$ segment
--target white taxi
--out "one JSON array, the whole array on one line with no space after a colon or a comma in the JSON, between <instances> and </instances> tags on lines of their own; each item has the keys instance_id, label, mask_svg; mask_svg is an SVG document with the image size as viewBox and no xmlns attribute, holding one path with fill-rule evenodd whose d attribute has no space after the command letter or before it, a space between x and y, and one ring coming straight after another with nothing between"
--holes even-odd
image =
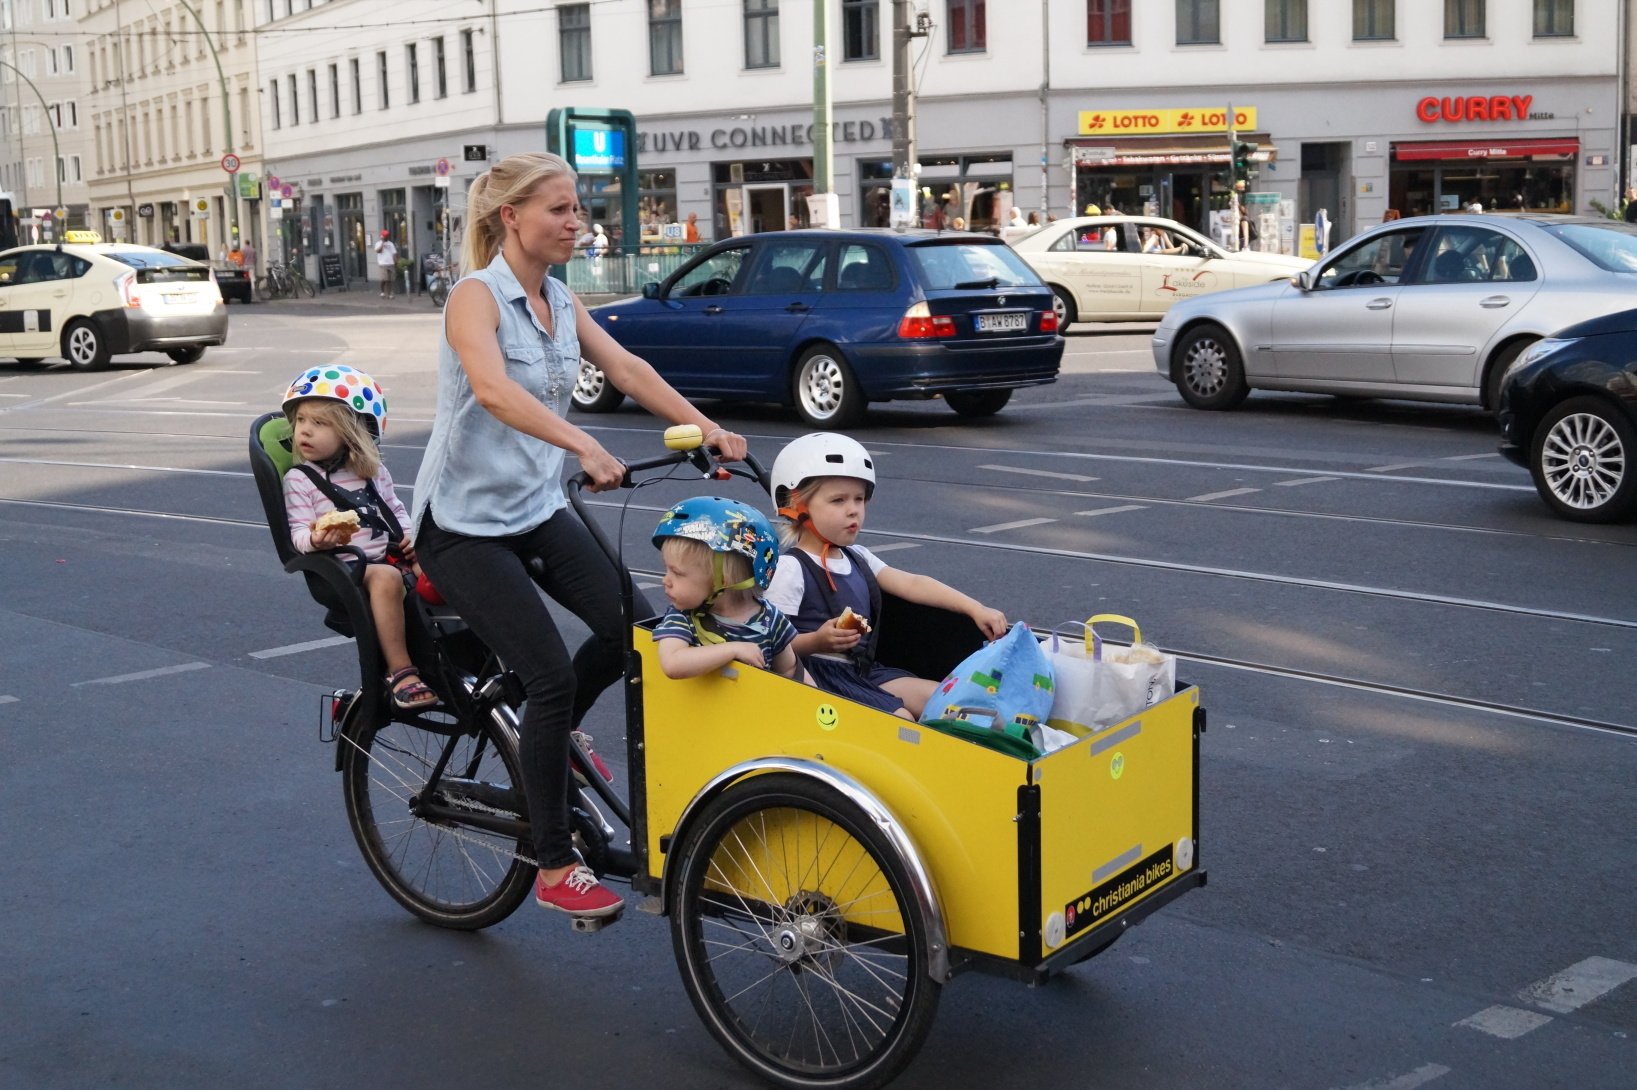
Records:
<instances>
[{"instance_id":1,"label":"white taxi","mask_svg":"<svg viewBox=\"0 0 1637 1090\"><path fill-rule=\"evenodd\" d=\"M228 311L208 266L164 251L139 245L66 243L58 245L31 245L0 252L0 356L30 362L61 357L76 369L101 369L113 356L148 351L161 351L177 363L191 363L201 358L207 347L226 343Z\"/></svg>"},{"instance_id":2,"label":"white taxi","mask_svg":"<svg viewBox=\"0 0 1637 1090\"><path fill-rule=\"evenodd\" d=\"M1256 251L1228 252L1199 233L1175 221L1157 217L1115 215L1071 218L1054 222L1009 242L1012 247L1053 290L1061 332L1074 322L1157 321L1179 299L1293 277L1313 263L1307 259Z\"/></svg>"}]
</instances>

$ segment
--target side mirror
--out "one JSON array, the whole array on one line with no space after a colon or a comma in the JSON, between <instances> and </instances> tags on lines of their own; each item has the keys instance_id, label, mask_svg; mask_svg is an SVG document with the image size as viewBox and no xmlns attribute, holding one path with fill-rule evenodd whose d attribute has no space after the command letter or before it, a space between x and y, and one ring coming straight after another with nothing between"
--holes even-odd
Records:
<instances>
[{"instance_id":1,"label":"side mirror","mask_svg":"<svg viewBox=\"0 0 1637 1090\"><path fill-rule=\"evenodd\" d=\"M1314 267L1303 270L1295 277L1295 283L1300 291L1309 292L1314 289L1317 274Z\"/></svg>"},{"instance_id":2,"label":"side mirror","mask_svg":"<svg viewBox=\"0 0 1637 1090\"><path fill-rule=\"evenodd\" d=\"M643 298L648 299L657 299L660 294L660 284L657 282L648 282L643 285L641 293Z\"/></svg>"}]
</instances>

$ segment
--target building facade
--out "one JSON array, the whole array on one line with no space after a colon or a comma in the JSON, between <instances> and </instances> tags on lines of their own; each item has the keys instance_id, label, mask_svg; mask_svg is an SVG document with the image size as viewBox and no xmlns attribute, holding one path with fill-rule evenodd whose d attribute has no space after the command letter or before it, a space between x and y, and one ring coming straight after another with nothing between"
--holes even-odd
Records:
<instances>
[{"instance_id":1,"label":"building facade","mask_svg":"<svg viewBox=\"0 0 1637 1090\"><path fill-rule=\"evenodd\" d=\"M0 184L16 218L10 226L26 241L49 237L65 226L84 226L88 209L88 179L93 166L88 119L82 115L85 54L83 43L71 33L75 28L72 0L0 0Z\"/></svg>"},{"instance_id":2,"label":"building facade","mask_svg":"<svg viewBox=\"0 0 1637 1090\"><path fill-rule=\"evenodd\" d=\"M88 180L91 225L106 237L157 246L171 240L204 244L220 259L242 241L260 246L254 225L259 201L259 124L254 96L255 49L249 0L76 0L78 40L84 42L86 82L80 107L83 124L88 114L95 168Z\"/></svg>"}]
</instances>

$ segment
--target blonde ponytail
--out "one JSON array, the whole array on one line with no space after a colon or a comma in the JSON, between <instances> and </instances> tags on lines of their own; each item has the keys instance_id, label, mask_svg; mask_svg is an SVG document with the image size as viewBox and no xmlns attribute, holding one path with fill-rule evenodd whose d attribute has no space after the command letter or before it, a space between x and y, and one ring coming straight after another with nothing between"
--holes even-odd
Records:
<instances>
[{"instance_id":1,"label":"blonde ponytail","mask_svg":"<svg viewBox=\"0 0 1637 1090\"><path fill-rule=\"evenodd\" d=\"M462 255L462 269L468 273L487 267L494 259L506 236L500 213L503 205L520 203L531 195L541 182L564 175L575 179L575 173L565 160L551 153L524 153L506 157L476 178L469 188L467 199L467 222Z\"/></svg>"}]
</instances>

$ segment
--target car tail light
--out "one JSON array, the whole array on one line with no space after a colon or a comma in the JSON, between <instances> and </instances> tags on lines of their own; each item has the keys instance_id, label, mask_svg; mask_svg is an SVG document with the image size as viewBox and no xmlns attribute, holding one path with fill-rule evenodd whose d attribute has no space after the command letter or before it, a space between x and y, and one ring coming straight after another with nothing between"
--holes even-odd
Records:
<instances>
[{"instance_id":1,"label":"car tail light","mask_svg":"<svg viewBox=\"0 0 1637 1090\"><path fill-rule=\"evenodd\" d=\"M947 315L932 315L927 303L923 301L915 304L906 311L898 326L898 335L905 339L927 339L953 337L956 333L954 319Z\"/></svg>"},{"instance_id":2,"label":"car tail light","mask_svg":"<svg viewBox=\"0 0 1637 1090\"><path fill-rule=\"evenodd\" d=\"M129 308L137 308L142 306L142 302L136 291L137 276L133 271L124 273L115 281L124 305Z\"/></svg>"},{"instance_id":3,"label":"car tail light","mask_svg":"<svg viewBox=\"0 0 1637 1090\"><path fill-rule=\"evenodd\" d=\"M1056 332L1058 328L1058 318L1055 309L1048 307L1041 315L1039 328L1041 333L1052 332Z\"/></svg>"}]
</instances>

